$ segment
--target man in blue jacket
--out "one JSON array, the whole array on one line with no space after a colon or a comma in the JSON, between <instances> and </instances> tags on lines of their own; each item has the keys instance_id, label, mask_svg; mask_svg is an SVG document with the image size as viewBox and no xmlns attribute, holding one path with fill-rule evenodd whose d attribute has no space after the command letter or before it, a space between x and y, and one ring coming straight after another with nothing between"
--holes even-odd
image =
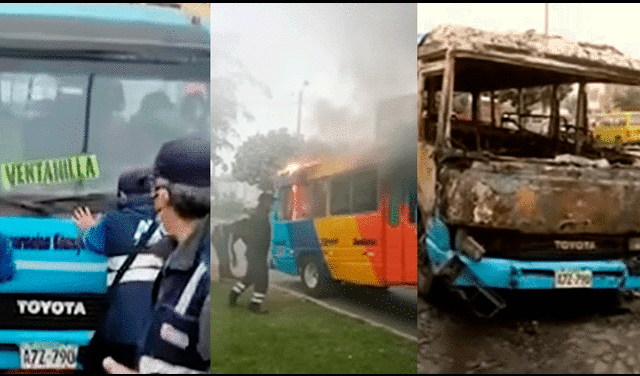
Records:
<instances>
[{"instance_id":1,"label":"man in blue jacket","mask_svg":"<svg viewBox=\"0 0 640 376\"><path fill-rule=\"evenodd\" d=\"M86 359L82 367L89 372L103 372L102 359L109 356L128 366L135 366L135 352L143 331L152 309L151 294L154 282L169 252L160 248L147 248L162 238L162 228L154 221L153 202L149 194L150 187L149 180L152 171L148 169L127 172L121 175L118 185L118 209L107 213L98 221L87 208L79 208L74 213L74 219L80 228L86 230L85 243L88 249L108 256L107 301L108 308L89 346Z\"/></svg>"},{"instance_id":2,"label":"man in blue jacket","mask_svg":"<svg viewBox=\"0 0 640 376\"><path fill-rule=\"evenodd\" d=\"M167 237L156 244L152 248L170 249L172 253L167 259L155 283L153 293L153 313L140 348L137 368L124 366L110 357L104 359L103 366L109 373L210 373L210 259L211 246L210 229L210 170L211 150L210 140L188 138L168 142L163 145L155 160L153 188L154 209L167 233Z\"/></svg>"}]
</instances>

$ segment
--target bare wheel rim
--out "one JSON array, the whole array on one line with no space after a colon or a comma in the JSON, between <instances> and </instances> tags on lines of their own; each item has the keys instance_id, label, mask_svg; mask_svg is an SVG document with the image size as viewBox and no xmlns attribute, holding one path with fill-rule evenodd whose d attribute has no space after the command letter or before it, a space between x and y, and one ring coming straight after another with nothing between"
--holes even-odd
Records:
<instances>
[{"instance_id":1,"label":"bare wheel rim","mask_svg":"<svg viewBox=\"0 0 640 376\"><path fill-rule=\"evenodd\" d=\"M320 279L318 270L314 262L310 262L305 265L303 274L305 283L308 288L312 289L316 288L318 284Z\"/></svg>"}]
</instances>

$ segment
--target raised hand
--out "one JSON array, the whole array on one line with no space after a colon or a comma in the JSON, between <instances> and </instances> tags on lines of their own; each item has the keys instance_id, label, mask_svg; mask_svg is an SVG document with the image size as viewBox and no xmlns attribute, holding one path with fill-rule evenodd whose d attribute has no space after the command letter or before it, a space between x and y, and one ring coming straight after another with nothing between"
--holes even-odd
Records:
<instances>
[{"instance_id":1,"label":"raised hand","mask_svg":"<svg viewBox=\"0 0 640 376\"><path fill-rule=\"evenodd\" d=\"M75 209L73 213L73 219L78 227L84 230L88 229L96 225L98 222L97 218L93 215L88 207L80 207Z\"/></svg>"}]
</instances>

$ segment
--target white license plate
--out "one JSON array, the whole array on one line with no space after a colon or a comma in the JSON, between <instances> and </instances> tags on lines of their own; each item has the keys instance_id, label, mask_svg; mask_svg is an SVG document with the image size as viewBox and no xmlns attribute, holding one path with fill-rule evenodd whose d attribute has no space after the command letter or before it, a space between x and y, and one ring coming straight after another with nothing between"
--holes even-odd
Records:
<instances>
[{"instance_id":1,"label":"white license plate","mask_svg":"<svg viewBox=\"0 0 640 376\"><path fill-rule=\"evenodd\" d=\"M77 363L78 347L73 345L33 344L20 344L21 369L77 369Z\"/></svg>"},{"instance_id":2,"label":"white license plate","mask_svg":"<svg viewBox=\"0 0 640 376\"><path fill-rule=\"evenodd\" d=\"M554 280L555 284L555 288L591 288L593 279L591 271L582 270L584 271L556 271Z\"/></svg>"}]
</instances>

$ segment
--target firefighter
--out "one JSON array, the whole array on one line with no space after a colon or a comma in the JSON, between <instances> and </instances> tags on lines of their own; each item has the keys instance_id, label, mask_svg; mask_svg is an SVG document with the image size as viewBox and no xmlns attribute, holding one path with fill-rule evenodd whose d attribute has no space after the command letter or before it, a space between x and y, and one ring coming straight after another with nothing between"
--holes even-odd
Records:
<instances>
[{"instance_id":1,"label":"firefighter","mask_svg":"<svg viewBox=\"0 0 640 376\"><path fill-rule=\"evenodd\" d=\"M168 247L172 251L154 284L152 299L154 304L151 316L140 344L137 361L137 370L124 366L110 357L104 359L103 366L109 373L208 373L210 366L210 218L210 141L191 138L168 142L163 145L155 161L152 193L155 213L161 220L167 235L165 241L158 242L154 247Z\"/></svg>"},{"instance_id":2,"label":"firefighter","mask_svg":"<svg viewBox=\"0 0 640 376\"><path fill-rule=\"evenodd\" d=\"M129 367L135 367L135 355L139 338L151 312L151 294L154 281L167 256L166 252L154 252L147 248L162 237L161 227L154 220L153 203L149 194L150 188L149 177L151 173L150 169L141 169L121 174L118 184L118 209L105 214L99 222L87 207L76 209L73 216L76 223L81 229L86 231L85 242L88 249L104 254L108 257L107 302L106 312L90 343L86 359L82 360L84 370L93 373L102 373L102 359L108 356Z\"/></svg>"},{"instance_id":3,"label":"firefighter","mask_svg":"<svg viewBox=\"0 0 640 376\"><path fill-rule=\"evenodd\" d=\"M236 239L241 239L246 244L247 250L248 267L244 278L235 285L232 289L229 296L229 306L236 306L238 298L246 289L252 285L254 286L254 290L249 307L249 310L254 313L263 314L269 312L262 307L266 296L268 285L268 266L267 261L270 244L271 232L269 216L273 202L273 195L269 192L265 192L260 195L258 205L251 217L240 221L234 225L233 231ZM239 240L234 239L234 243Z\"/></svg>"}]
</instances>

